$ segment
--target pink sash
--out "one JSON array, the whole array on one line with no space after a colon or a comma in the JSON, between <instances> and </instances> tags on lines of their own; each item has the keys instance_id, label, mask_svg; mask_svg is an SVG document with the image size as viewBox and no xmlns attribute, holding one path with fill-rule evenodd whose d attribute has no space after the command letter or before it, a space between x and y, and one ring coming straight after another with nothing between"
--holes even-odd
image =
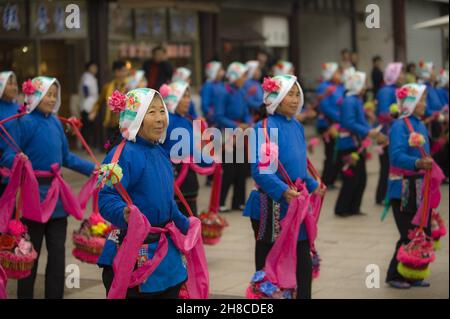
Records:
<instances>
[{"instance_id":1,"label":"pink sash","mask_svg":"<svg viewBox=\"0 0 450 319\"><path fill-rule=\"evenodd\" d=\"M83 212L77 199L70 187L63 179L60 172L60 168L58 164L53 164L50 171L33 171L30 161L25 161L21 156L17 155L14 160L9 183L4 193L0 199L0 232L5 231L14 210L17 192L19 188L22 190L23 208L23 217L37 222L44 223L48 222L55 209L58 199L61 198L64 210L70 215L74 216L76 219L81 220L83 216ZM36 177L52 177L53 179L46 196L43 202L40 202L39 185Z\"/></svg>"},{"instance_id":2,"label":"pink sash","mask_svg":"<svg viewBox=\"0 0 450 319\"><path fill-rule=\"evenodd\" d=\"M422 185L422 190L423 198L425 198L425 193L428 192L428 200L422 200L420 205L414 218L413 219L412 223L419 226L421 223L422 213L426 210L425 221L424 220L426 226L428 224L429 216L429 212L439 206L441 199L441 194L440 187L445 176L440 167L433 161L433 165L431 170L427 171L425 178L425 181ZM427 185L426 179L429 178L428 185L428 190L426 189Z\"/></svg>"},{"instance_id":3,"label":"pink sash","mask_svg":"<svg viewBox=\"0 0 450 319\"><path fill-rule=\"evenodd\" d=\"M190 226L187 235L183 235L171 221L165 228L152 227L147 219L139 210L135 205L129 205L130 211L127 234L114 260L113 265L115 276L108 295L108 299L122 299L126 297L127 289L138 285L144 282L153 272L158 266L167 254L168 248L168 244L167 235L170 235L176 247L186 256L188 273L188 279L186 285L189 292L189 296L194 299L208 299L209 277L206 260L201 237L201 224L200 220L194 217L189 218ZM149 233L160 233L161 235L156 251L152 259L147 261L139 268L133 271L138 253L140 247Z\"/></svg>"},{"instance_id":4,"label":"pink sash","mask_svg":"<svg viewBox=\"0 0 450 319\"><path fill-rule=\"evenodd\" d=\"M297 248L298 236L301 225L304 221L307 232L310 247L313 252L315 251L314 242L317 235L317 221L320 208L321 200L320 196L312 195L309 194L304 183L298 178L295 185L300 193L300 195L292 200L288 208L287 214L281 222L281 232L279 237L275 242L266 260L264 269L269 280L280 288L289 289L296 288L297 284L296 272L297 264Z\"/></svg>"},{"instance_id":5,"label":"pink sash","mask_svg":"<svg viewBox=\"0 0 450 319\"><path fill-rule=\"evenodd\" d=\"M441 199L440 186L445 178L444 174L439 166L433 161L432 168L426 171L421 191L423 200L422 200L417 212L412 221L412 223L421 227L421 228L428 224L430 210L438 207ZM404 121L407 126L410 133L411 134L415 132L413 127L408 117L404 117ZM419 148L422 158L428 156L423 146Z\"/></svg>"}]
</instances>

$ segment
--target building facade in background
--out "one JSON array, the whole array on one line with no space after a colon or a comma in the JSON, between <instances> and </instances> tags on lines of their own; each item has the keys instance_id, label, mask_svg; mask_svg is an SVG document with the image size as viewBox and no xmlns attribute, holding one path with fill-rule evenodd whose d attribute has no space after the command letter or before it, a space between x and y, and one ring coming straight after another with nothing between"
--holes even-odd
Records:
<instances>
[{"instance_id":1,"label":"building facade in background","mask_svg":"<svg viewBox=\"0 0 450 319\"><path fill-rule=\"evenodd\" d=\"M109 79L111 62L119 58L127 61L130 67L139 68L151 55L151 49L160 44L167 46L169 59L175 67L185 66L193 70L193 85L197 90L203 81L203 64L212 59L220 59L226 64L234 60L244 61L254 59L257 51L262 47L275 58L290 59L295 65L296 71L307 90L315 87L320 75L321 64L326 61L338 60L343 47L358 53L358 68L370 72L372 56L380 54L386 62L398 59L407 62L422 58L434 61L437 67L448 66L448 29L415 30L412 26L416 23L448 14L448 1L412 0L294 0L164 0L98 0L94 1L78 0L0 0L0 14L2 21L0 28L0 69L14 69L20 81L38 74L45 74L58 77L62 83L63 114L69 114L71 96L77 93L77 85L85 62L92 59L99 64L99 83L103 84ZM365 25L365 9L368 4L377 4L380 9L380 29L368 29ZM80 29L68 29L64 23L66 15L65 8L70 4L76 4L80 10Z\"/></svg>"}]
</instances>

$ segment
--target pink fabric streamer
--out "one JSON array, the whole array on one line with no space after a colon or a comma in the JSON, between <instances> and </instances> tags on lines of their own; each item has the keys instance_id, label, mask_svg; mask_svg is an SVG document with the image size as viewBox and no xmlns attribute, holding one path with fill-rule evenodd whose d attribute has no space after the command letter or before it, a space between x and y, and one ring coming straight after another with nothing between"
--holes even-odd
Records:
<instances>
[{"instance_id":1,"label":"pink fabric streamer","mask_svg":"<svg viewBox=\"0 0 450 319\"><path fill-rule=\"evenodd\" d=\"M20 187L22 192L23 208L23 217L27 219L42 223L48 222L56 206L58 199L61 198L64 210L70 215L74 216L76 219L81 220L83 216L83 212L77 199L73 193L70 187L63 179L60 172L60 168L58 164L53 164L50 171L33 171L31 164L28 160L24 160L21 156L17 155L14 160L9 183L4 193L0 199L0 232L6 231L8 223L12 216L14 210L16 199L16 195ZM39 185L36 177L53 177L53 179L46 196L43 202L40 202Z\"/></svg>"},{"instance_id":2,"label":"pink fabric streamer","mask_svg":"<svg viewBox=\"0 0 450 319\"><path fill-rule=\"evenodd\" d=\"M195 163L194 164L191 157L188 162L184 162L182 163L182 167L175 181L176 184L179 188L183 184L187 175L189 169L190 169L197 173L201 175L210 175L214 173L216 168L218 164L214 164L208 167L202 167Z\"/></svg>"},{"instance_id":3,"label":"pink fabric streamer","mask_svg":"<svg viewBox=\"0 0 450 319\"><path fill-rule=\"evenodd\" d=\"M201 223L199 219L192 217L190 219L190 227L187 235L183 235L172 222L167 225L163 228L152 227L147 219L139 210L136 206L131 204L128 227L128 231L121 246L114 260L113 265L115 276L108 295L108 299L125 299L128 288L134 287L144 282L153 272L161 262L167 253L168 245L167 234L170 235L176 247L186 256L188 273L188 279L186 284L188 291L190 297L194 299L204 299L208 298L209 283L209 277L206 260L201 237ZM160 233L161 235L158 246L152 259L147 261L137 270L133 271L138 253L139 249L146 237L150 233Z\"/></svg>"},{"instance_id":4,"label":"pink fabric streamer","mask_svg":"<svg viewBox=\"0 0 450 319\"><path fill-rule=\"evenodd\" d=\"M91 176L82 187L78 195L78 200L81 208L83 212L84 212L87 206L87 204L90 198L94 196L94 192L98 194L99 190L97 187L98 173L96 173L91 175Z\"/></svg>"},{"instance_id":5,"label":"pink fabric streamer","mask_svg":"<svg viewBox=\"0 0 450 319\"><path fill-rule=\"evenodd\" d=\"M298 236L302 222L305 222L305 224L311 249L315 250L314 245L314 241L317 235L317 221L320 208L320 198L310 196L303 182L298 178L295 184L301 194L290 202L286 216L281 222L281 232L279 237L276 241L267 258L264 269L269 280L280 288L287 289L292 289L296 288L297 282L296 278L297 256L297 248Z\"/></svg>"},{"instance_id":6,"label":"pink fabric streamer","mask_svg":"<svg viewBox=\"0 0 450 319\"><path fill-rule=\"evenodd\" d=\"M429 174L430 181L430 185L428 190L425 189L426 183L424 182L422 186L422 198L424 198L427 191L429 198L427 207L424 206L425 204L423 199L421 203L412 222L415 225L420 225L423 210L426 209L425 225L428 225L429 216L431 209L436 209L439 205L441 200L441 196L440 187L445 176L440 167L433 161L433 165L431 170L426 173Z\"/></svg>"},{"instance_id":7,"label":"pink fabric streamer","mask_svg":"<svg viewBox=\"0 0 450 319\"><path fill-rule=\"evenodd\" d=\"M7 299L6 285L7 283L7 276L4 270L0 264L0 299Z\"/></svg>"}]
</instances>

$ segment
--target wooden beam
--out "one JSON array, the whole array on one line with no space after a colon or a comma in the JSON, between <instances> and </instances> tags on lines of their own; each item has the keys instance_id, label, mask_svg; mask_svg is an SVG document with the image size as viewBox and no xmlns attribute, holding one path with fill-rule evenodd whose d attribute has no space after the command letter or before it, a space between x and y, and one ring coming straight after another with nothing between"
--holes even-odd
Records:
<instances>
[{"instance_id":1,"label":"wooden beam","mask_svg":"<svg viewBox=\"0 0 450 319\"><path fill-rule=\"evenodd\" d=\"M393 23L394 45L394 60L407 63L406 40L405 4L405 0L392 0L392 15Z\"/></svg>"}]
</instances>

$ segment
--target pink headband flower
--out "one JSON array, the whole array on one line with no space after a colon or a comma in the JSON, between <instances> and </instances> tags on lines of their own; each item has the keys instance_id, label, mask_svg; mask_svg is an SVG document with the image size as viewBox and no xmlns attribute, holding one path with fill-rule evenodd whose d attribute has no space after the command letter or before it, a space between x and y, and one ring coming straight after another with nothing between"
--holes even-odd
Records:
<instances>
[{"instance_id":1,"label":"pink headband flower","mask_svg":"<svg viewBox=\"0 0 450 319\"><path fill-rule=\"evenodd\" d=\"M276 80L272 78L268 77L265 77L262 86L264 90L265 91L270 93L277 92L280 88L280 83Z\"/></svg>"},{"instance_id":2,"label":"pink headband flower","mask_svg":"<svg viewBox=\"0 0 450 319\"><path fill-rule=\"evenodd\" d=\"M404 87L397 89L396 92L396 96L401 100L405 99L408 95L408 88Z\"/></svg>"},{"instance_id":3,"label":"pink headband flower","mask_svg":"<svg viewBox=\"0 0 450 319\"><path fill-rule=\"evenodd\" d=\"M112 111L118 113L126 109L126 96L117 90L115 90L108 100L108 105Z\"/></svg>"},{"instance_id":4,"label":"pink headband flower","mask_svg":"<svg viewBox=\"0 0 450 319\"><path fill-rule=\"evenodd\" d=\"M160 88L159 93L160 91L161 96L164 98L168 97L171 91L171 89L169 85L165 84L163 84Z\"/></svg>"},{"instance_id":5,"label":"pink headband flower","mask_svg":"<svg viewBox=\"0 0 450 319\"><path fill-rule=\"evenodd\" d=\"M31 95L35 93L36 91L36 89L31 79L29 79L23 83L22 86L22 90L25 95Z\"/></svg>"}]
</instances>

